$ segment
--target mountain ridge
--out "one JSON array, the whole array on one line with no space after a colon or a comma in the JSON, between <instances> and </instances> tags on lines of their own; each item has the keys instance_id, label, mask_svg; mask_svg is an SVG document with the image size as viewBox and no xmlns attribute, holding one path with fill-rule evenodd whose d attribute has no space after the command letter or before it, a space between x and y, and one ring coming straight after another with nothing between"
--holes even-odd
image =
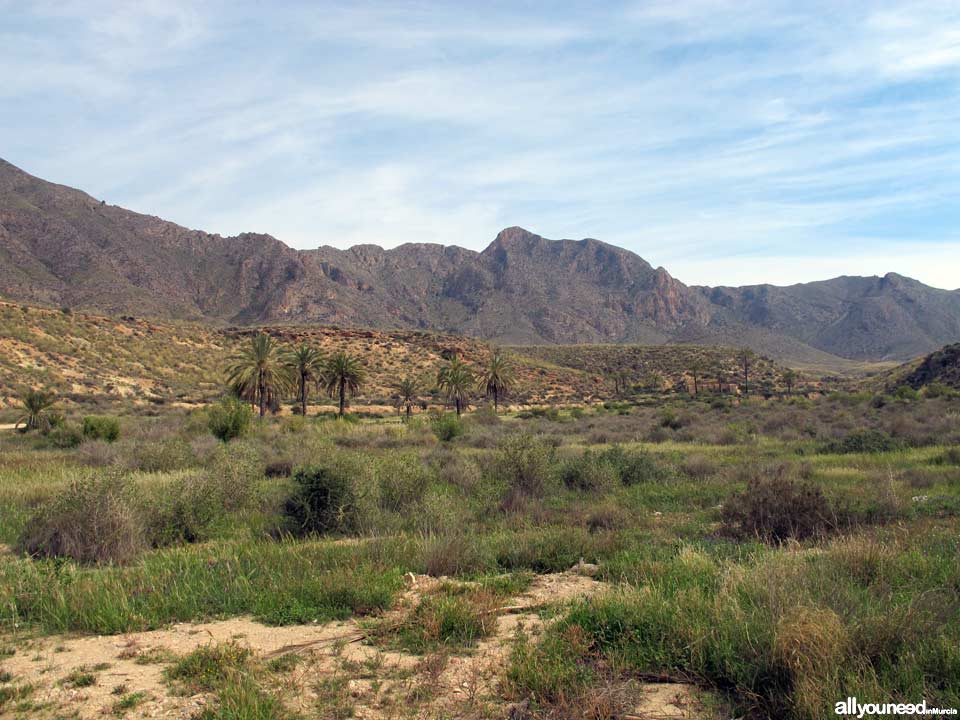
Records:
<instances>
[{"instance_id":1,"label":"mountain ridge","mask_svg":"<svg viewBox=\"0 0 960 720\"><path fill-rule=\"evenodd\" d=\"M80 307L98 311L231 324L284 322L430 330L475 336L508 344L640 343L657 344L692 342L732 345L745 344L774 357L815 363L838 357L860 360L904 360L960 339L960 292L935 289L891 271L883 277L848 276L786 286L688 286L634 253L596 239L549 240L517 226L503 229L482 252L440 243L408 243L387 249L369 243L342 249L329 245L297 251L267 233L243 233L232 238L196 230L102 202L79 190L46 182L0 159L0 294L12 300Z\"/></svg>"}]
</instances>

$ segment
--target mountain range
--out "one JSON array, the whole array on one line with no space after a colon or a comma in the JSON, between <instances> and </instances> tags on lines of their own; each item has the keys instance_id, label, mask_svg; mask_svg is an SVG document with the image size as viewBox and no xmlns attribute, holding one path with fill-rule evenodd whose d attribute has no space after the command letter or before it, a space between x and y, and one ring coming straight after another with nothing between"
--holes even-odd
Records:
<instances>
[{"instance_id":1,"label":"mountain range","mask_svg":"<svg viewBox=\"0 0 960 720\"><path fill-rule=\"evenodd\" d=\"M892 272L882 277L843 277L789 286L702 287L686 285L627 250L596 240L549 240L518 227L505 228L483 252L431 243L406 244L387 250L375 245L295 250L270 235L246 233L232 238L199 231L109 204L75 189L41 180L0 159L0 296L16 301L167 319L187 319L222 325L281 323L420 329L474 336L507 344L633 343L646 344L683 343L745 345L776 358L826 366L836 357L860 361L909 359L960 339L960 290L940 290Z\"/></svg>"}]
</instances>

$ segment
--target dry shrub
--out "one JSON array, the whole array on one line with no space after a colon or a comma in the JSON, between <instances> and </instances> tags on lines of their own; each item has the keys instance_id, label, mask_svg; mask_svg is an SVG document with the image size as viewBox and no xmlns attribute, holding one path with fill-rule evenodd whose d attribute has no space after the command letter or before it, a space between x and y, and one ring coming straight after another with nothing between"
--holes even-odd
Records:
<instances>
[{"instance_id":1,"label":"dry shrub","mask_svg":"<svg viewBox=\"0 0 960 720\"><path fill-rule=\"evenodd\" d=\"M719 466L713 459L701 454L694 454L685 458L681 464L681 469L683 473L689 477L696 479L704 479L715 475L719 470Z\"/></svg>"},{"instance_id":2,"label":"dry shrub","mask_svg":"<svg viewBox=\"0 0 960 720\"><path fill-rule=\"evenodd\" d=\"M793 687L793 701L800 717L818 717L829 702L833 702L838 690L838 671L843 667L849 644L847 633L840 617L830 609L799 606L787 611L779 620L776 627L773 649L774 660L790 675Z\"/></svg>"},{"instance_id":3,"label":"dry shrub","mask_svg":"<svg viewBox=\"0 0 960 720\"><path fill-rule=\"evenodd\" d=\"M437 577L444 576L453 576L491 569L495 564L493 558L486 553L476 538L464 533L450 533L450 534L431 536L424 541L423 556L424 567L426 574Z\"/></svg>"},{"instance_id":4,"label":"dry shrub","mask_svg":"<svg viewBox=\"0 0 960 720\"><path fill-rule=\"evenodd\" d=\"M912 488L919 489L926 489L932 487L936 482L939 476L937 472L924 468L910 468L902 472L901 478Z\"/></svg>"},{"instance_id":5,"label":"dry shrub","mask_svg":"<svg viewBox=\"0 0 960 720\"><path fill-rule=\"evenodd\" d=\"M633 523L634 519L631 513L624 508L612 502L608 502L591 509L587 514L585 524L589 532L609 531L618 530L628 527Z\"/></svg>"},{"instance_id":6,"label":"dry shrub","mask_svg":"<svg viewBox=\"0 0 960 720\"><path fill-rule=\"evenodd\" d=\"M132 487L127 478L118 473L112 472L102 477L83 477L75 479L51 504L42 509L27 522L18 543L18 549L33 557L67 557L84 564L121 563L132 560L144 546L144 540L132 499Z\"/></svg>"},{"instance_id":7,"label":"dry shrub","mask_svg":"<svg viewBox=\"0 0 960 720\"><path fill-rule=\"evenodd\" d=\"M722 524L724 533L739 538L755 537L767 543L780 543L790 539L802 539L822 536L836 526L835 512L819 487L791 478L792 470L787 464L774 469L773 476L756 475L749 480L747 488L744 492L735 494L724 503L722 511Z\"/></svg>"},{"instance_id":8,"label":"dry shrub","mask_svg":"<svg viewBox=\"0 0 960 720\"><path fill-rule=\"evenodd\" d=\"M118 464L120 460L118 448L114 444L101 440L84 442L77 450L77 454L79 462L90 467L106 467Z\"/></svg>"}]
</instances>

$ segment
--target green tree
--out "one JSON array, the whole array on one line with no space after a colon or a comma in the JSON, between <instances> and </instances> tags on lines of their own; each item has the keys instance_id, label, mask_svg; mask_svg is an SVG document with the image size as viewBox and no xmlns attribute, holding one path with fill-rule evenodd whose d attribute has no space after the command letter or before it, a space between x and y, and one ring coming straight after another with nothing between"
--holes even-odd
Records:
<instances>
[{"instance_id":1,"label":"green tree","mask_svg":"<svg viewBox=\"0 0 960 720\"><path fill-rule=\"evenodd\" d=\"M500 398L512 388L514 381L514 369L512 363L497 350L491 357L479 378L479 390L488 397L493 396L495 412L497 412Z\"/></svg>"},{"instance_id":2,"label":"green tree","mask_svg":"<svg viewBox=\"0 0 960 720\"><path fill-rule=\"evenodd\" d=\"M412 406L416 401L419 390L419 385L415 378L403 378L395 387L399 395L399 401L401 406L405 406L406 416L409 419L412 413Z\"/></svg>"},{"instance_id":3,"label":"green tree","mask_svg":"<svg viewBox=\"0 0 960 720\"><path fill-rule=\"evenodd\" d=\"M284 362L280 349L269 335L259 332L250 339L249 344L233 357L227 371L228 384L237 395L258 407L260 418L264 417L268 404L277 399L290 390L293 384L289 369Z\"/></svg>"},{"instance_id":4,"label":"green tree","mask_svg":"<svg viewBox=\"0 0 960 720\"><path fill-rule=\"evenodd\" d=\"M307 411L308 392L309 383L319 378L322 371L322 358L318 350L306 343L302 343L288 352L285 357L285 362L296 381L297 385L298 400L301 406L301 414L306 417Z\"/></svg>"},{"instance_id":5,"label":"green tree","mask_svg":"<svg viewBox=\"0 0 960 720\"><path fill-rule=\"evenodd\" d=\"M333 397L338 397L338 416L342 418L345 414L346 398L348 394L357 394L360 388L366 379L366 372L359 360L342 351L331 356L324 362L319 384Z\"/></svg>"},{"instance_id":6,"label":"green tree","mask_svg":"<svg viewBox=\"0 0 960 720\"><path fill-rule=\"evenodd\" d=\"M744 347L737 352L736 359L742 369L744 384L744 395L749 395L749 378L750 370L756 354L751 349Z\"/></svg>"},{"instance_id":7,"label":"green tree","mask_svg":"<svg viewBox=\"0 0 960 720\"><path fill-rule=\"evenodd\" d=\"M19 418L15 424L15 428L25 432L36 430L42 433L49 432L55 423L55 415L50 411L56 401L53 395L39 391L29 390L21 398L21 402L24 406L25 414Z\"/></svg>"},{"instance_id":8,"label":"green tree","mask_svg":"<svg viewBox=\"0 0 960 720\"><path fill-rule=\"evenodd\" d=\"M438 372L437 379L438 386L445 394L448 400L452 400L455 404L457 417L461 415L463 407L467 404L468 394L475 381L473 373L459 358L454 357L449 363Z\"/></svg>"},{"instance_id":9,"label":"green tree","mask_svg":"<svg viewBox=\"0 0 960 720\"><path fill-rule=\"evenodd\" d=\"M798 373L792 369L788 369L783 372L782 378L787 390L787 395L792 395L793 388L798 379Z\"/></svg>"}]
</instances>

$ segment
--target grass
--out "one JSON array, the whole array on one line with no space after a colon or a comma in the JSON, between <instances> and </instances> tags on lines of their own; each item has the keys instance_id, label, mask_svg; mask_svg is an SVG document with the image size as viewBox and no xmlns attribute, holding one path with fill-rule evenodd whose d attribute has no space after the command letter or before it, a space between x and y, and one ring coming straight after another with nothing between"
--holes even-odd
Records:
<instances>
[{"instance_id":1,"label":"grass","mask_svg":"<svg viewBox=\"0 0 960 720\"><path fill-rule=\"evenodd\" d=\"M130 485L133 517L147 517L139 503L171 525L183 521L183 506L153 501L219 492L199 535L169 532L170 542L147 544L127 562L78 563L66 558L33 559L0 552L0 648L13 653L23 635L70 632L113 634L248 614L271 625L311 623L361 616L379 647L435 657L468 652L489 634L499 608L526 590L536 573L565 571L582 560L599 565L599 575L613 590L589 601L552 609L540 636L518 636L509 663L499 669L504 690L542 717L582 714L635 691L634 684L649 675L691 681L716 693L737 715L811 720L830 716L837 696L960 706L960 463L960 400L942 398L883 404L853 396L837 400L754 402L736 405L684 400L488 418L468 413L460 436L441 442L422 419L405 425L374 417L346 423L316 418L270 418L225 447L210 439L195 417L174 412L157 418L126 417L117 442L60 451L30 436L0 436L0 541L13 546L40 509L59 499L69 506L71 485L78 477L94 480L118 471ZM236 644L208 646L183 657L129 650L139 661L169 663L167 678L180 691L211 693L208 718L289 718L280 676L297 675L304 660L293 654L263 663ZM731 537L723 532L724 509L759 480L780 475L816 487L837 520L810 538ZM351 520L327 535L290 536L284 506L297 488L291 477L266 475L268 465L320 467L350 485ZM339 675L316 688L318 714L347 718L354 705ZM407 573L447 576L403 612L383 614L397 605ZM7 681L0 696L9 708L27 695ZM95 679L95 668L76 670Z\"/></svg>"}]
</instances>

